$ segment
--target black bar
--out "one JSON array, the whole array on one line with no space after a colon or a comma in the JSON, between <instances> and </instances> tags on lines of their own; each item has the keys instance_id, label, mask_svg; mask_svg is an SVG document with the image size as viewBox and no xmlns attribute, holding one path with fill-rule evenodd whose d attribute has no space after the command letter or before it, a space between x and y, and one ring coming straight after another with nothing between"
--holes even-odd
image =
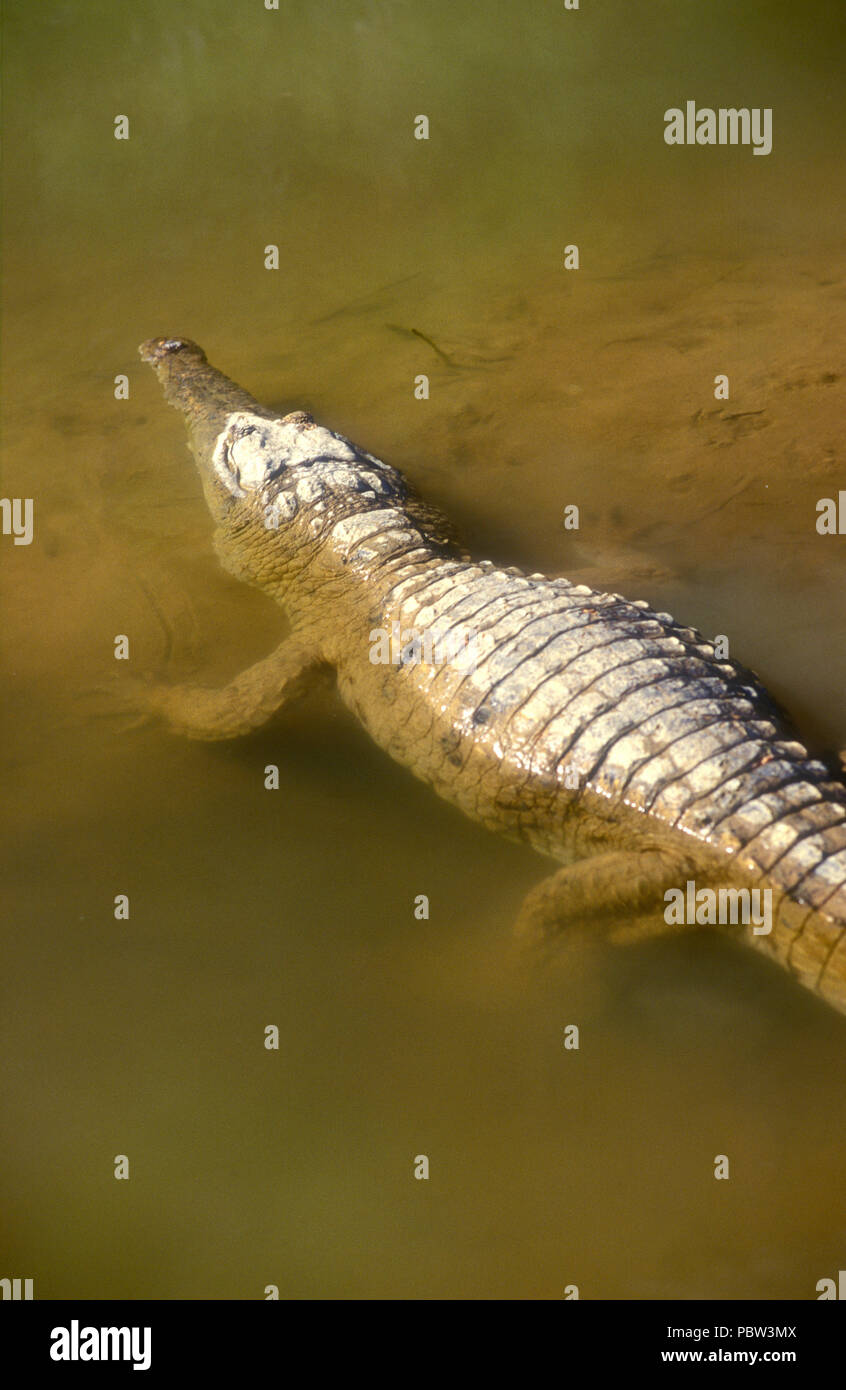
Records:
<instances>
[{"instance_id":1,"label":"black bar","mask_svg":"<svg viewBox=\"0 0 846 1390\"><path fill-rule=\"evenodd\" d=\"M488 1359L502 1371L502 1357L510 1351L523 1358L523 1378L544 1359L563 1376L631 1370L661 1377L665 1370L743 1366L759 1374L787 1367L803 1378L839 1365L845 1324L837 1302L616 1302L562 1301L561 1307L515 1299L504 1316L501 1303L392 1302L387 1317L380 1301L316 1301L286 1302L6 1301L0 1314L0 1342L3 1367L18 1365L25 1376L128 1375L134 1384L134 1362L150 1359L141 1386L152 1377L184 1374L193 1384L265 1366L287 1377L304 1363L307 1381L320 1375L333 1355L346 1365L347 1376L392 1369L398 1385L427 1372L441 1381L449 1365L471 1358L475 1374ZM82 1360L103 1347L127 1359ZM104 1338L99 1329L117 1329L129 1333ZM74 1358L54 1359L51 1351Z\"/></svg>"}]
</instances>

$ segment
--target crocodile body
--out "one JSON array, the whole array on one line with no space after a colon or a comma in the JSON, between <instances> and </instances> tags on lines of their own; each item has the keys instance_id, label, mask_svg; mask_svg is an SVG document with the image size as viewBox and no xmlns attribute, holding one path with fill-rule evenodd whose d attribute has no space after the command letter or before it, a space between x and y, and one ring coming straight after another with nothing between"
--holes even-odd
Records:
<instances>
[{"instance_id":1,"label":"crocodile body","mask_svg":"<svg viewBox=\"0 0 846 1390\"><path fill-rule=\"evenodd\" d=\"M231 737L257 727L321 672L334 671L341 697L382 748L469 816L560 861L562 867L529 895L520 918L523 931L546 936L568 921L626 915L666 931L666 891L725 887L768 890L772 907L770 930L737 921L723 924L780 963L835 1007L846 1012L846 784L795 740L785 717L751 672L718 657L703 636L642 602L471 559L455 540L445 519L419 499L397 471L299 411L280 419L211 366L200 348L184 338L160 338L141 345L140 356L154 367L169 401L183 412L216 531L215 545L224 567L277 600L288 613L292 635L270 656L219 692L155 686L146 699L175 729L200 738ZM388 661L374 660L375 633L395 639ZM420 646L419 635L435 633L434 649Z\"/></svg>"}]
</instances>

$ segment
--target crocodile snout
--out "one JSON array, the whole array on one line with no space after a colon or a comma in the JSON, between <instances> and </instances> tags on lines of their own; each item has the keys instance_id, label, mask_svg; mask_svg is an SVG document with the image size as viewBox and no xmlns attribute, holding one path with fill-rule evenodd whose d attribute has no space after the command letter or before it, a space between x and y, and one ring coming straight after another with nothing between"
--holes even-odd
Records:
<instances>
[{"instance_id":1,"label":"crocodile snout","mask_svg":"<svg viewBox=\"0 0 846 1390\"><path fill-rule=\"evenodd\" d=\"M188 338L178 337L159 337L148 340L141 344L138 350L142 360L153 365L160 363L164 358L178 354L189 356L200 362L206 362L206 355L200 346Z\"/></svg>"}]
</instances>

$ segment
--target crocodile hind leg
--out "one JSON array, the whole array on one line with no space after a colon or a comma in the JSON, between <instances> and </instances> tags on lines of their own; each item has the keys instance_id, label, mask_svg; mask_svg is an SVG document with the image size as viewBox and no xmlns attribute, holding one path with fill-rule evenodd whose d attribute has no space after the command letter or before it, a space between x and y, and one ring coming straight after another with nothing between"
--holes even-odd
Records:
<instances>
[{"instance_id":1,"label":"crocodile hind leg","mask_svg":"<svg viewBox=\"0 0 846 1390\"><path fill-rule=\"evenodd\" d=\"M173 732L198 740L215 741L241 736L261 727L285 704L301 695L332 671L315 649L290 637L267 657L248 668L225 686L217 689L181 684L174 685L133 683L131 695L134 703L148 717L163 717Z\"/></svg>"},{"instance_id":2,"label":"crocodile hind leg","mask_svg":"<svg viewBox=\"0 0 846 1390\"><path fill-rule=\"evenodd\" d=\"M692 863L684 855L652 849L600 853L562 868L531 890L524 902L515 927L515 934L528 945L550 940L567 925L583 923L585 919L630 913L636 917L660 902L666 888L680 885L694 871ZM612 940L622 943L673 930L663 919L663 913L656 913L654 919L639 920L636 925L618 927L611 935Z\"/></svg>"}]
</instances>

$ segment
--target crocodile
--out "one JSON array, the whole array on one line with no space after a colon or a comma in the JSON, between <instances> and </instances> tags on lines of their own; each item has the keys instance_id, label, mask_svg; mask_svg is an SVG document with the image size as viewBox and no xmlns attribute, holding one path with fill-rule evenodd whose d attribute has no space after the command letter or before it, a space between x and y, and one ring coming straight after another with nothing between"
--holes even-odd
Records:
<instances>
[{"instance_id":1,"label":"crocodile","mask_svg":"<svg viewBox=\"0 0 846 1390\"><path fill-rule=\"evenodd\" d=\"M720 653L700 633L641 601L470 557L444 516L422 499L397 470L299 410L279 416L209 364L203 349L186 337L157 337L140 345L140 355L155 371L167 401L182 412L214 527L214 547L225 570L273 598L285 609L290 633L275 650L221 689L147 683L143 708L182 735L209 740L237 737L258 728L319 679L334 677L341 698L381 748L471 818L556 860L559 867L530 891L519 914L517 929L529 942L554 942L561 929L606 921L619 940L677 929L667 902L685 900L688 927L711 922L766 954L827 1003L846 1013L846 784L839 769L808 754L787 716L753 673ZM420 646L419 633L470 633L472 641ZM374 636L399 634L389 659L375 659ZM767 917L743 910L753 900L770 903Z\"/></svg>"}]
</instances>

